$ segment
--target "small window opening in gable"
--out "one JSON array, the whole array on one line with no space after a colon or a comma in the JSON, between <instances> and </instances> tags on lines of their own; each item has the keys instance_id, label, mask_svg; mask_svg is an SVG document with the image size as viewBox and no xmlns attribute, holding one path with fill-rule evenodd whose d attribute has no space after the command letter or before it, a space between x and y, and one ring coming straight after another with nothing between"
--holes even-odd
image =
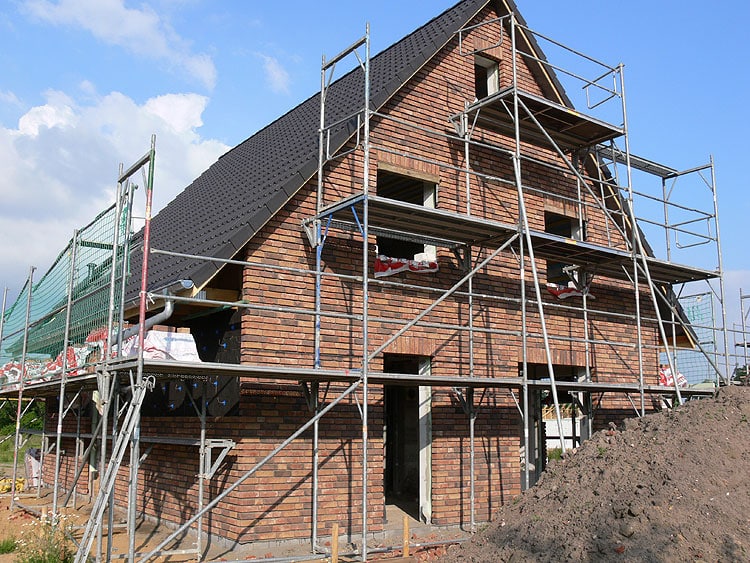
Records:
<instances>
[{"instance_id":1,"label":"small window opening in gable","mask_svg":"<svg viewBox=\"0 0 750 563\"><path fill-rule=\"evenodd\" d=\"M571 239L580 241L585 240L585 229L582 229L578 219L551 212L545 212L545 232ZM562 262L547 260L547 283L553 283L567 285L571 280L570 276L566 273L565 268L570 265Z\"/></svg>"},{"instance_id":2,"label":"small window opening in gable","mask_svg":"<svg viewBox=\"0 0 750 563\"><path fill-rule=\"evenodd\" d=\"M377 185L377 192L378 196L427 207L434 208L436 203L436 183L384 170L378 170ZM382 235L377 237L378 254L393 258L400 258L412 260L436 260L436 250L434 246Z\"/></svg>"},{"instance_id":3,"label":"small window opening in gable","mask_svg":"<svg viewBox=\"0 0 750 563\"><path fill-rule=\"evenodd\" d=\"M499 92L499 67L498 62L475 54L474 59L475 87L475 95L478 100Z\"/></svg>"}]
</instances>

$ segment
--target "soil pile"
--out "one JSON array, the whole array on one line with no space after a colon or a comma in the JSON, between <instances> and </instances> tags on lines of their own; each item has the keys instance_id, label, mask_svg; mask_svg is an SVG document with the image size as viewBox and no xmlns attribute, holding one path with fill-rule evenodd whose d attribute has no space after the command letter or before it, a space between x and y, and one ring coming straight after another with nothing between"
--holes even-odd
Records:
<instances>
[{"instance_id":1,"label":"soil pile","mask_svg":"<svg viewBox=\"0 0 750 563\"><path fill-rule=\"evenodd\" d=\"M721 389L716 398L691 401L679 408L627 421L623 428L601 431L563 459L551 462L538 484L498 512L493 523L464 544L452 547L441 561L502 561L525 562L570 561L750 561L750 387L731 386Z\"/></svg>"}]
</instances>

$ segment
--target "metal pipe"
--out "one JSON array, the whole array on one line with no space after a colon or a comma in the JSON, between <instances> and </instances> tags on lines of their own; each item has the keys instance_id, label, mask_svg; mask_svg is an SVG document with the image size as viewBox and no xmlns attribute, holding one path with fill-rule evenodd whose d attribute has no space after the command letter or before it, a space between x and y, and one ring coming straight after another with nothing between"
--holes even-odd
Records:
<instances>
[{"instance_id":1,"label":"metal pipe","mask_svg":"<svg viewBox=\"0 0 750 563\"><path fill-rule=\"evenodd\" d=\"M582 320L584 336L584 352L585 356L584 375L586 382L591 382L591 336L589 330L589 307L588 290L582 295ZM587 236L584 218L585 207L582 205L583 199L583 193L581 189L581 181L577 178L576 184L577 190L579 221L579 239L584 240ZM589 410L586 414L587 436L591 436L593 427ZM573 428L574 440L571 447L576 448L575 436L577 421L577 417L574 409L571 423ZM588 284L591 280L586 278L578 281ZM586 271L581 271L578 276L588 276ZM581 167L583 167L583 161L581 158L579 161ZM579 377L577 373L576 378Z\"/></svg>"},{"instance_id":2,"label":"metal pipe","mask_svg":"<svg viewBox=\"0 0 750 563\"><path fill-rule=\"evenodd\" d=\"M119 326L117 344L118 354L121 354L122 346L122 328L124 319L125 303L127 273L129 268L129 259L132 237L128 235L124 240L123 249L123 258L121 263L120 276L121 283L120 288L119 310L118 321ZM127 182L126 189L128 202L125 220L125 228L129 234L132 221L132 212L134 200L134 194L135 190Z\"/></svg>"},{"instance_id":3,"label":"metal pipe","mask_svg":"<svg viewBox=\"0 0 750 563\"><path fill-rule=\"evenodd\" d=\"M41 498L41 489L44 478L44 470L45 454L49 447L49 437L46 432L46 426L43 421L41 435L40 462L39 470L39 474L37 480L37 498Z\"/></svg>"},{"instance_id":4,"label":"metal pipe","mask_svg":"<svg viewBox=\"0 0 750 563\"><path fill-rule=\"evenodd\" d=\"M68 491L63 501L62 505L66 507L73 494L74 488L71 487ZM81 466L75 473L73 481L74 485L78 481L82 472L83 466ZM91 440L87 448L83 453L83 457L88 456L93 446L94 442L95 441ZM97 426L92 435L99 433L103 419L100 418Z\"/></svg>"},{"instance_id":5,"label":"metal pipe","mask_svg":"<svg viewBox=\"0 0 750 563\"><path fill-rule=\"evenodd\" d=\"M312 484L312 519L311 542L311 552L317 550L318 536L318 499L319 477L319 421L316 420L313 426L313 450L312 463L313 467ZM319 396L319 383L316 381L310 383L311 401L311 405L313 408L313 412L317 414L320 409Z\"/></svg>"},{"instance_id":6,"label":"metal pipe","mask_svg":"<svg viewBox=\"0 0 750 563\"><path fill-rule=\"evenodd\" d=\"M3 291L2 307L0 310L0 353L2 352L3 338L4 325L5 319L5 315L7 299L8 289L6 286Z\"/></svg>"},{"instance_id":7,"label":"metal pipe","mask_svg":"<svg viewBox=\"0 0 750 563\"><path fill-rule=\"evenodd\" d=\"M362 545L361 549L362 561L367 561L367 531L368 485L367 481L368 471L368 425L369 395L368 372L370 358L368 354L369 344L369 327L368 323L369 307L369 288L368 284L369 274L369 206L368 202L369 192L370 157L370 27L369 21L366 25L366 32L364 40L365 48L364 75L365 98L363 144L363 189L364 195L363 212L363 332L362 383L363 404L362 409L362 439L363 443L362 484Z\"/></svg>"},{"instance_id":8,"label":"metal pipe","mask_svg":"<svg viewBox=\"0 0 750 563\"><path fill-rule=\"evenodd\" d=\"M740 295L741 321L742 333L742 341L744 364L746 383L750 382L750 374L748 374L748 347L746 323L746 316L744 308L744 300L746 296L743 293L742 287L739 289ZM718 384L718 377L717 382Z\"/></svg>"},{"instance_id":9,"label":"metal pipe","mask_svg":"<svg viewBox=\"0 0 750 563\"><path fill-rule=\"evenodd\" d=\"M198 512L201 513L204 503L204 492L208 466L206 459L206 400L201 398L200 421L200 435L199 458L199 480L198 503ZM203 520L203 514L197 520L197 536L196 541L197 561L202 561L202 542Z\"/></svg>"},{"instance_id":10,"label":"metal pipe","mask_svg":"<svg viewBox=\"0 0 750 563\"><path fill-rule=\"evenodd\" d=\"M526 239L519 235L520 283L522 327L522 370L523 392L521 413L523 422L524 440L524 466L523 471L525 488L528 489L530 485L529 456L530 451L529 412L528 359L527 310L526 283L525 245ZM511 16L510 20L511 42L512 79L515 87L517 78L516 57L515 17ZM520 131L517 123L514 128L516 139L514 156L520 154L518 138ZM518 189L517 193L519 208L521 204L522 191ZM523 227L519 217L518 228L520 234ZM517 117L517 102L515 102L515 117ZM517 175L514 179L516 183L521 182ZM518 97L514 95L514 101Z\"/></svg>"},{"instance_id":11,"label":"metal pipe","mask_svg":"<svg viewBox=\"0 0 750 563\"><path fill-rule=\"evenodd\" d=\"M36 268L32 266L29 271L28 282L28 292L26 308L25 326L22 345L21 368L19 376L18 402L17 406L15 434L11 491L11 498L10 509L12 510L15 506L17 470L20 430L22 404L24 385L24 377L26 370L26 363L31 307L33 291L33 275Z\"/></svg>"},{"instance_id":12,"label":"metal pipe","mask_svg":"<svg viewBox=\"0 0 750 563\"><path fill-rule=\"evenodd\" d=\"M125 207L123 203L124 195L122 182L118 182L116 190L115 226L113 238L111 261L109 302L107 325L107 336L101 360L102 365L106 365L110 357L116 340L114 330L115 309L120 310L122 305L121 300L118 307L116 301L117 261L120 243L120 237L123 227L129 232L129 222L123 223L121 216ZM97 409L99 416L103 416L104 412L103 404L111 399L107 394L109 383L110 372L105 369L97 373L97 390L99 397L99 406L101 412ZM101 427L98 473L100 482L106 466L107 438L108 420L104 420ZM97 532L96 557L97 561L101 560L102 546L102 527L100 522ZM107 562L111 559L111 553L112 533L110 524L108 532ZM118 177L122 177L124 169L124 163L119 163ZM121 326L122 316L118 320L118 334ZM110 513L107 519L113 518ZM125 284L123 276L123 290Z\"/></svg>"},{"instance_id":13,"label":"metal pipe","mask_svg":"<svg viewBox=\"0 0 750 563\"><path fill-rule=\"evenodd\" d=\"M467 403L469 419L470 447L470 528L472 533L476 532L475 501L475 424L476 414L474 408L474 388L469 387L467 390Z\"/></svg>"},{"instance_id":14,"label":"metal pipe","mask_svg":"<svg viewBox=\"0 0 750 563\"><path fill-rule=\"evenodd\" d=\"M174 301L168 297L165 297L164 309L159 313L145 320L143 327L144 334L154 326L170 318L174 311ZM138 325L131 327L124 331L122 331L122 340L124 341L140 333L142 325L139 323ZM139 341L139 348L142 344Z\"/></svg>"},{"instance_id":15,"label":"metal pipe","mask_svg":"<svg viewBox=\"0 0 750 563\"><path fill-rule=\"evenodd\" d=\"M713 155L710 155L711 188L713 199L717 246L719 277L722 324L723 342L725 354L725 368L726 378L723 379L727 384L731 378L730 371L729 348L727 330L727 316L726 311L723 260L723 255L721 247L721 243L719 221L715 174ZM717 385L721 375L717 372Z\"/></svg>"},{"instance_id":16,"label":"metal pipe","mask_svg":"<svg viewBox=\"0 0 750 563\"><path fill-rule=\"evenodd\" d=\"M73 234L69 269L68 290L62 356L62 368L58 406L58 418L56 428L56 444L52 508L53 521L57 522L58 510L59 478L60 474L61 448L64 412L65 389L67 377L68 361L68 352L72 307L72 301L76 277L76 266L79 230L74 230Z\"/></svg>"},{"instance_id":17,"label":"metal pipe","mask_svg":"<svg viewBox=\"0 0 750 563\"><path fill-rule=\"evenodd\" d=\"M110 409L109 405L112 401L114 405L112 420L112 436L113 452L118 430L118 416L120 399L119 394L114 392L116 387L116 378L111 378L110 386L108 389L108 395L111 399L107 404L102 406L103 414L100 420L102 423L102 434L106 436L106 420ZM108 520L108 531L107 554L106 561L110 561L112 556L113 533L114 525L114 489L108 495L108 512L107 516ZM103 482L105 471L105 466L102 466L100 474L100 487Z\"/></svg>"},{"instance_id":18,"label":"metal pipe","mask_svg":"<svg viewBox=\"0 0 750 563\"><path fill-rule=\"evenodd\" d=\"M562 453L566 452L563 427L557 391L551 351L540 287L539 279L523 193L520 158L521 148L519 109L517 63L514 55L513 60L513 112L515 139L515 153L513 161L514 175L517 185L519 208L519 219L528 247L529 259L531 266L537 303L547 362L548 373L550 380L552 393L559 433ZM514 54L516 50L515 27L517 25L514 13L511 18L511 35Z\"/></svg>"},{"instance_id":19,"label":"metal pipe","mask_svg":"<svg viewBox=\"0 0 750 563\"><path fill-rule=\"evenodd\" d=\"M530 467L529 454L530 450L529 407L528 353L528 320L526 290L526 280L525 237L519 237L520 283L521 302L522 346L522 399L521 412L523 427L524 449L524 462L523 473L524 481L523 485L527 490L530 485Z\"/></svg>"},{"instance_id":20,"label":"metal pipe","mask_svg":"<svg viewBox=\"0 0 750 563\"><path fill-rule=\"evenodd\" d=\"M638 253L642 248L638 223L635 215L632 179L632 169L630 157L627 112L624 85L624 76L622 72L622 65L621 65L620 79L622 94L623 129L624 135L626 176L628 195L628 210L630 215L631 229L631 246L633 269L634 303L636 311L636 325L639 385L639 395L641 406L641 415L645 414L645 409L643 352L643 340L640 305L640 290L638 260ZM665 335L664 340L665 348L669 357L669 348ZM653 296L655 287L649 283L649 287ZM654 301L657 316L659 314L658 307ZM673 366L671 358L668 363Z\"/></svg>"},{"instance_id":21,"label":"metal pipe","mask_svg":"<svg viewBox=\"0 0 750 563\"><path fill-rule=\"evenodd\" d=\"M664 344L670 369L673 375L675 392L681 405L682 399L675 366L670 354L668 341L657 300L657 289L651 277L646 258L646 254L640 230L638 226L634 210L632 191L632 169L630 161L627 112L625 99L624 66L620 64L620 80L622 92L623 123L626 165L629 199L628 209L632 232L633 257L635 282L634 287L636 297L635 301L638 338L639 377L641 382L640 398L643 412L645 412L645 396L643 388L644 371L642 348L642 330L640 312L640 292L638 280L638 259L639 255L645 277L658 323L657 327L661 340Z\"/></svg>"},{"instance_id":22,"label":"metal pipe","mask_svg":"<svg viewBox=\"0 0 750 563\"><path fill-rule=\"evenodd\" d=\"M315 276L315 285L314 348L314 367L318 369L321 367L321 314L322 254L323 243L322 238L321 221L317 219L314 226L316 235L315 246L316 257ZM327 93L326 80L326 60L323 54L321 68L321 81L319 135L316 210L316 215L320 213L323 207L323 193L324 167L326 151L324 147L325 111L325 102ZM318 469L319 462L318 451L319 427L317 419L313 426L313 449L312 456L313 474L312 478L311 551L315 551L318 540ZM314 385L313 405L316 413L318 409L318 393L317 384Z\"/></svg>"},{"instance_id":23,"label":"metal pipe","mask_svg":"<svg viewBox=\"0 0 750 563\"><path fill-rule=\"evenodd\" d=\"M151 147L148 160L143 162L149 164L146 194L145 224L143 231L142 269L139 312L138 349L138 356L136 380L136 386L140 389L143 385L143 351L145 342L146 326L146 297L148 290L148 272L150 245L151 223L155 158L155 135L151 136ZM128 552L130 561L134 561L137 493L137 488L140 457L140 408L134 414L134 422L131 440L131 453L130 466L131 478L129 492L129 513L128 522L129 544ZM165 311L169 306L169 300L165 304Z\"/></svg>"},{"instance_id":24,"label":"metal pipe","mask_svg":"<svg viewBox=\"0 0 750 563\"><path fill-rule=\"evenodd\" d=\"M79 462L80 463L81 471L85 465L82 459L82 451L83 449L81 445L80 430L81 419L80 408L78 413L73 411L76 418L76 436L74 440L75 444L75 455L74 472L78 473ZM77 495L78 481L77 479L73 486L73 506L74 510L77 509ZM92 436L91 443L93 447L94 440ZM80 407L80 396L78 399Z\"/></svg>"}]
</instances>

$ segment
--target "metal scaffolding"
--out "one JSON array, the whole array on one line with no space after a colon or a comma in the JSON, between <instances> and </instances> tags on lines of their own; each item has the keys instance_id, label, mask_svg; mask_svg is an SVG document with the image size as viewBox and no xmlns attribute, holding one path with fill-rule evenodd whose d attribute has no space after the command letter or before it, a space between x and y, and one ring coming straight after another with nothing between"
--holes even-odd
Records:
<instances>
[{"instance_id":1,"label":"metal scaffolding","mask_svg":"<svg viewBox=\"0 0 750 563\"><path fill-rule=\"evenodd\" d=\"M560 393L568 393L586 416L584 435L592 433L596 394L625 396L638 416L646 413L646 397L673 394L679 398L710 395L715 388L681 388L675 376L671 387L646 382L655 368L644 361L643 350L659 353L643 336L644 327L657 331L670 372L679 373L675 351L685 338L704 355L716 386L730 378L714 162L682 172L633 155L629 148L623 67L607 65L535 33L511 14L460 29L456 38L463 57L490 57L492 49L507 49L510 73L494 90L477 99L466 95L450 104L463 108L445 117L453 131L403 119L372 107L370 96L370 31L332 59L322 59L321 74L319 147L315 214L303 223L314 257L314 269L194 255L151 247L150 235L155 146L127 170L120 169L115 203L87 227L75 231L70 244L41 281L33 283L33 268L17 302L0 317L0 364L19 359L18 380L6 383L2 396L17 394L17 451L22 407L26 397L58 397L54 442L53 513L57 513L62 488L74 495L85 464L76 467L74 480L60 476L61 440L74 437L83 453L75 459L97 459L100 483L76 561L110 559L114 489L125 455L129 450L128 561L140 561L171 553L166 546L195 525L197 560L204 558L203 517L304 432L312 428L310 551L322 553L319 530L319 421L344 399L356 397L361 419L361 560L368 558L368 469L370 386L395 384L448 388L466 413L470 448L470 531L475 531L475 421L488 393L501 391L514 401L523 425L523 485L533 485L531 450L538 446L531 418L531 393L544 390L551 394L562 452L566 449ZM312 414L308 421L208 502L203 488L235 444L231 439L208 439L206 405L193 403L201 428L200 437L141 436L141 402L161 377L199 375L299 381ZM313 324L314 354L309 366L211 364L143 359L144 340L150 325L167 320L175 307L194 305L308 315ZM147 261L152 254L291 274L314 279L313 307L285 307L250 301L222 301L150 288ZM198 510L149 553L136 553L137 498L142 443L197 446L200 463ZM465 200L452 207L418 205L378 194L372 187L371 154L373 150L454 173L465 185ZM467 336L468 351L464 373L386 373L371 366L390 345L414 327L451 331ZM372 277L371 245L376 236L448 249L462 269L449 288L404 283ZM545 230L528 209L529 200L549 192L530 177L529 170L540 168L574 179L575 195L552 194L575 211L574 236ZM146 218L139 242L143 258L136 327L126 326L125 288L134 238L131 227L135 175L145 170ZM562 90L542 95L524 90L520 62L549 77L561 73L582 85L591 113L614 105L619 113L615 124L573 109ZM712 334L721 335L724 353L701 343L679 298L697 283L709 283L709 298L721 303L722 328L711 327ZM489 335L518 339L522 347L518 376L485 374L474 362L478 338ZM326 110L337 65L352 55L363 78L363 106L349 115L330 117ZM363 351L349 365L324 367L322 325L330 319L358 323ZM638 348L637 377L625 383L594 379L592 362L597 346ZM428 296L431 303L407 320L374 315L368 305L372 291L396 287ZM323 251L328 238L341 231L361 240L361 274L352 276L325 270ZM396 130L446 142L464 160L460 163L424 155L371 130L373 120ZM605 278L630 287L633 315L596 307L588 290L595 278ZM488 217L472 196L484 182L510 187L517 197L506 217ZM591 80L552 65L535 51L536 41L548 41L599 69ZM513 331L474 325L480 300L519 308L522 325ZM492 292L476 283L479 272L501 259L516 263L518 293ZM347 313L326 310L322 298L326 279L358 284L362 299ZM559 289L576 291L581 305L548 300L540 268L542 260L561 263L567 280ZM673 200L675 181L698 175L709 193L712 209L706 212ZM590 321L607 316L636 327L637 346L595 337ZM326 190L329 167L346 159L357 163L357 189L330 197ZM553 349L561 342L582 348L585 364L573 378L560 379ZM97 392L91 432L70 432L63 422L81 407L80 389ZM696 247L712 247L718 260L716 268L694 267L676 261L676 253ZM433 313L452 296L465 303L467 320L435 319ZM96 356L78 357L75 346L103 327L104 343ZM547 325L550 316L560 312L580 320L579 326L559 335ZM661 197L635 190L637 173L660 179ZM608 240L588 241L584 235L589 221L599 223ZM30 354L53 356L59 352L59 364L50 368L31 361ZM643 201L662 212L658 221L636 215ZM394 328L382 343L370 335L371 323ZM543 350L544 369L533 374L530 347ZM665 258L657 258L652 229L663 232ZM137 336L137 356L122 356L124 340ZM321 392L320 383L337 383L342 387L332 398ZM165 314L148 318L150 302L164 302ZM472 164L491 153L494 169ZM478 48L469 38L478 33L491 36ZM483 129L508 140L505 144L485 139ZM748 366L743 307L743 366ZM126 386L132 391L126 400L120 391ZM642 311L648 301L653 314ZM104 529L110 536L104 549Z\"/></svg>"},{"instance_id":2,"label":"metal scaffolding","mask_svg":"<svg viewBox=\"0 0 750 563\"><path fill-rule=\"evenodd\" d=\"M731 377L734 382L741 383L746 385L750 384L750 377L748 377L748 349L750 346L750 336L748 333L748 315L750 311L747 307L746 302L750 298L750 294L744 293L741 287L739 291L740 318L739 327L736 323L732 330L734 348L732 354L732 362L733 368Z\"/></svg>"}]
</instances>

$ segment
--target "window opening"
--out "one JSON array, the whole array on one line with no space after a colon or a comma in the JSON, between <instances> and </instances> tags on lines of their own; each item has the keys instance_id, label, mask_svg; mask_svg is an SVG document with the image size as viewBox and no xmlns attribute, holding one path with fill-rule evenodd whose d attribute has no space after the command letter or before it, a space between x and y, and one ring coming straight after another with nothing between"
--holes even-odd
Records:
<instances>
[{"instance_id":1,"label":"window opening","mask_svg":"<svg viewBox=\"0 0 750 563\"><path fill-rule=\"evenodd\" d=\"M475 87L475 95L478 100L499 92L499 64L495 61L475 54L474 59Z\"/></svg>"},{"instance_id":2,"label":"window opening","mask_svg":"<svg viewBox=\"0 0 750 563\"><path fill-rule=\"evenodd\" d=\"M436 183L384 170L378 170L377 189L378 196L427 207L434 208L436 201ZM381 234L377 239L378 254L393 258L399 258L413 260L436 260L436 254L435 246L393 238Z\"/></svg>"},{"instance_id":3,"label":"window opening","mask_svg":"<svg viewBox=\"0 0 750 563\"><path fill-rule=\"evenodd\" d=\"M551 212L545 212L545 232L567 238L580 241L585 240L585 233L583 233L577 218L570 217ZM572 281L570 276L564 269L571 265L562 262L547 260L547 282L565 285Z\"/></svg>"}]
</instances>

